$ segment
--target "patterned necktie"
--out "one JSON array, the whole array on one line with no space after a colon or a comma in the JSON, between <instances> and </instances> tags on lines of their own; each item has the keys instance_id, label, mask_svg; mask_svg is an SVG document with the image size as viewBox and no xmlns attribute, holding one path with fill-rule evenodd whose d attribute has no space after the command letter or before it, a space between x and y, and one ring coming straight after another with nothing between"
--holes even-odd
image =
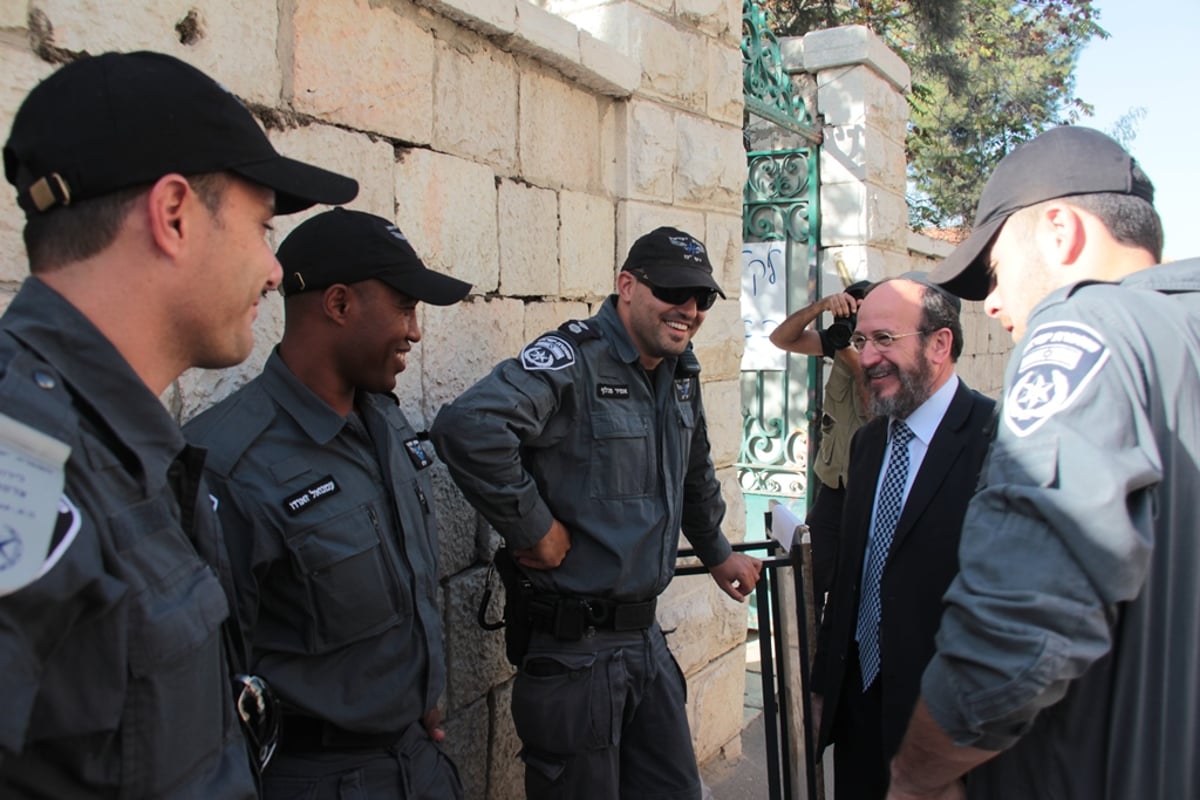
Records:
<instances>
[{"instance_id":1,"label":"patterned necktie","mask_svg":"<svg viewBox=\"0 0 1200 800\"><path fill-rule=\"evenodd\" d=\"M915 435L903 421L895 420L892 425L890 458L879 495L870 543L870 551L862 585L856 633L864 693L878 674L880 662L881 577L903 504L903 498L909 467L908 443Z\"/></svg>"}]
</instances>

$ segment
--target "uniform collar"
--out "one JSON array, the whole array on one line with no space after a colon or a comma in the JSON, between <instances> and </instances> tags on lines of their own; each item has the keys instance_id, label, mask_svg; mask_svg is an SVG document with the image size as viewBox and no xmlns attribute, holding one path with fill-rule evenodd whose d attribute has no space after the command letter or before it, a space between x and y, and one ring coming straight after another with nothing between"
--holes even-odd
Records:
<instances>
[{"instance_id":1,"label":"uniform collar","mask_svg":"<svg viewBox=\"0 0 1200 800\"><path fill-rule=\"evenodd\" d=\"M165 483L168 468L185 448L186 444L177 422L108 339L76 308L59 293L36 277L26 280L4 315L3 327L57 371L70 389L76 405L87 405L139 462L142 474L137 477L150 492L159 491Z\"/></svg>"},{"instance_id":2,"label":"uniform collar","mask_svg":"<svg viewBox=\"0 0 1200 800\"><path fill-rule=\"evenodd\" d=\"M346 423L346 418L340 415L295 376L283 361L276 346L269 357L261 375L262 387L296 422L311 440L320 445L325 445L338 435Z\"/></svg>"},{"instance_id":3,"label":"uniform collar","mask_svg":"<svg viewBox=\"0 0 1200 800\"><path fill-rule=\"evenodd\" d=\"M598 326L602 329L614 355L619 360L628 364L633 364L639 360L640 354L619 316L617 312L618 295L612 294L607 298L594 318ZM668 356L661 359L668 371L673 373L676 357Z\"/></svg>"}]
</instances>

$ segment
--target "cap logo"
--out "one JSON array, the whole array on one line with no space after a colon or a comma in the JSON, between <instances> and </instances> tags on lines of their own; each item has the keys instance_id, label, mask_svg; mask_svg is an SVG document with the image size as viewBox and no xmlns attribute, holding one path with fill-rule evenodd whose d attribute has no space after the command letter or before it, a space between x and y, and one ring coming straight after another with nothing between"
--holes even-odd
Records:
<instances>
[{"instance_id":1,"label":"cap logo","mask_svg":"<svg viewBox=\"0 0 1200 800\"><path fill-rule=\"evenodd\" d=\"M390 235L401 241L407 241L407 239L397 226L393 224L388 224L384 227Z\"/></svg>"},{"instance_id":2,"label":"cap logo","mask_svg":"<svg viewBox=\"0 0 1200 800\"><path fill-rule=\"evenodd\" d=\"M706 251L703 245L692 237L686 236L668 236L668 242L684 251L683 257L688 260L698 263L703 263L703 257Z\"/></svg>"}]
</instances>

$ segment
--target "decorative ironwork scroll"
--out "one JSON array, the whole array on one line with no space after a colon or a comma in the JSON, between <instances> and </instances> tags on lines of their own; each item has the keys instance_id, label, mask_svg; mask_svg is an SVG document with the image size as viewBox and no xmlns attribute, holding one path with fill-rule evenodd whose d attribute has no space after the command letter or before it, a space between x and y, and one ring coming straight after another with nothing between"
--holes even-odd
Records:
<instances>
[{"instance_id":1,"label":"decorative ironwork scroll","mask_svg":"<svg viewBox=\"0 0 1200 800\"><path fill-rule=\"evenodd\" d=\"M778 40L768 25L766 11L754 0L744 0L742 24L743 34L742 40L744 97L747 111L801 135L814 144L821 141L821 132L815 125L802 99L793 89L791 80L783 65Z\"/></svg>"}]
</instances>

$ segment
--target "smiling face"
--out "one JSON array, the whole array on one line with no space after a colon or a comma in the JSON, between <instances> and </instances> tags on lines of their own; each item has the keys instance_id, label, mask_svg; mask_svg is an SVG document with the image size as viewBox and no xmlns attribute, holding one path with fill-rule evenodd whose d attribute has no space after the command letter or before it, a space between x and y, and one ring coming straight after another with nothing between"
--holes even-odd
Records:
<instances>
[{"instance_id":1,"label":"smiling face","mask_svg":"<svg viewBox=\"0 0 1200 800\"><path fill-rule=\"evenodd\" d=\"M374 392L390 392L395 388L397 375L407 368L407 354L421 338L417 308L419 302L374 278L350 284L348 291L353 298L351 318L347 320L348 344L343 350L341 359L346 380L353 387Z\"/></svg>"},{"instance_id":2,"label":"smiling face","mask_svg":"<svg viewBox=\"0 0 1200 800\"><path fill-rule=\"evenodd\" d=\"M656 298L648 286L638 281L632 273L623 270L618 277L618 314L639 352L641 365L648 370L654 369L663 358L682 354L705 319L707 313L698 309L695 297L691 297L683 304L671 305Z\"/></svg>"},{"instance_id":3,"label":"smiling face","mask_svg":"<svg viewBox=\"0 0 1200 800\"><path fill-rule=\"evenodd\" d=\"M856 333L865 336L868 340L860 355L863 379L869 394L871 414L904 419L929 398L945 379L941 373L945 372L931 358L931 351L938 344L930 335L906 335L922 329L921 297L926 288L905 279L883 282L867 295L858 308ZM887 347L882 349L871 340L877 333L886 333L899 337Z\"/></svg>"},{"instance_id":4,"label":"smiling face","mask_svg":"<svg viewBox=\"0 0 1200 800\"><path fill-rule=\"evenodd\" d=\"M205 208L195 216L203 242L199 251L199 263L203 264L204 276L196 290L183 298L177 321L189 329L189 361L193 367L218 368L239 364L250 354L253 344L253 326L260 300L266 292L277 287L283 273L267 240L274 211L274 193L270 190L235 177L228 177L216 211Z\"/></svg>"}]
</instances>

